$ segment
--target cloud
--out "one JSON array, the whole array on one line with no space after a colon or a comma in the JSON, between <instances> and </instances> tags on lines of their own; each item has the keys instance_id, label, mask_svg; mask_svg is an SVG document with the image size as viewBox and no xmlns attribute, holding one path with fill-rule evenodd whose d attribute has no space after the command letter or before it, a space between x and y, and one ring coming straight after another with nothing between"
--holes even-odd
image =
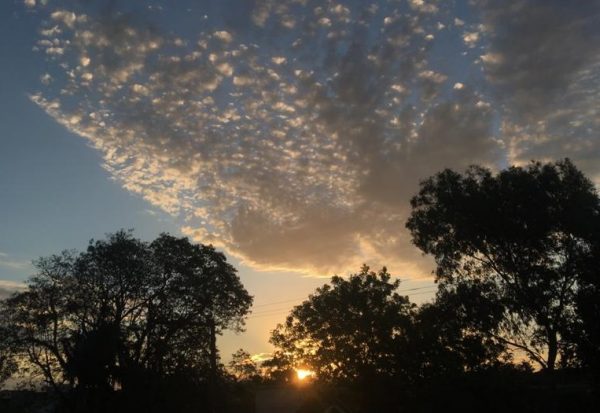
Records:
<instances>
[{"instance_id":1,"label":"cloud","mask_svg":"<svg viewBox=\"0 0 600 413\"><path fill-rule=\"evenodd\" d=\"M228 32L223 30L224 31L217 31L214 33L214 37L219 39L226 43L230 43L233 39L232 35Z\"/></svg>"},{"instance_id":2,"label":"cloud","mask_svg":"<svg viewBox=\"0 0 600 413\"><path fill-rule=\"evenodd\" d=\"M0 267L2 267L17 270L29 269L32 265L28 262L12 259L7 253L0 252ZM0 286L2 282L0 279Z\"/></svg>"},{"instance_id":3,"label":"cloud","mask_svg":"<svg viewBox=\"0 0 600 413\"><path fill-rule=\"evenodd\" d=\"M0 288L0 300L3 300L9 297L10 297L13 292L9 290L5 289L1 287Z\"/></svg>"},{"instance_id":4,"label":"cloud","mask_svg":"<svg viewBox=\"0 0 600 413\"><path fill-rule=\"evenodd\" d=\"M475 47L477 43L479 40L479 36L480 36L478 32L465 32L463 36L463 40L468 47Z\"/></svg>"},{"instance_id":5,"label":"cloud","mask_svg":"<svg viewBox=\"0 0 600 413\"><path fill-rule=\"evenodd\" d=\"M0 300L6 299L11 295L16 292L21 291L28 287L24 284L19 282L8 280L0 280Z\"/></svg>"},{"instance_id":6,"label":"cloud","mask_svg":"<svg viewBox=\"0 0 600 413\"><path fill-rule=\"evenodd\" d=\"M414 9L425 13L434 13L438 12L438 7L434 4L432 3L436 3L434 1L416 0L410 0L408 1L412 9Z\"/></svg>"},{"instance_id":7,"label":"cloud","mask_svg":"<svg viewBox=\"0 0 600 413\"><path fill-rule=\"evenodd\" d=\"M463 25L445 2L417 0L406 2L382 1L372 8L357 2L286 1L256 0L248 13L224 14L223 23L206 21L196 34L183 40L174 27L158 27L119 12L96 14L56 7L42 28L39 46L54 64L50 83L31 96L32 100L68 129L87 139L104 156L104 167L127 189L182 220L182 231L198 241L217 245L257 268L297 270L317 274L355 270L364 261L376 266L387 263L395 273L427 274L432 265L411 245L404 223L409 212L409 198L417 191L419 181L443 168L464 168L473 162L496 167L507 158L517 163L529 156L553 159L569 154L589 171L594 171L598 144L590 138L597 130L597 46L589 41L595 32L583 15L594 10L563 10L559 2L519 2L505 11L497 1L473 1L480 22L469 23L468 30L444 31L457 43L456 58L474 73L483 67L483 75L466 79L451 65L442 65L435 45L441 35L432 36L442 26ZM52 48L63 48L63 54L47 52ZM547 27L557 27L560 36Z\"/></svg>"},{"instance_id":8,"label":"cloud","mask_svg":"<svg viewBox=\"0 0 600 413\"><path fill-rule=\"evenodd\" d=\"M479 1L484 18L484 25L488 28L487 39L489 43L485 54L481 57L483 68L503 113L503 137L509 149L508 155L511 162L522 163L533 159L548 160L568 156L575 161L600 183L600 141L597 134L600 129L600 88L600 2L582 2L576 6L559 0L539 1L519 0L506 7L505 2L495 0Z\"/></svg>"},{"instance_id":9,"label":"cloud","mask_svg":"<svg viewBox=\"0 0 600 413\"><path fill-rule=\"evenodd\" d=\"M259 353L251 355L251 360L256 363L261 363L268 360L271 360L273 356L273 354L271 353L261 352L263 353Z\"/></svg>"},{"instance_id":10,"label":"cloud","mask_svg":"<svg viewBox=\"0 0 600 413\"><path fill-rule=\"evenodd\" d=\"M21 282L9 280L0 280L0 288L6 289L9 290L21 290L27 288L26 284L25 284Z\"/></svg>"}]
</instances>

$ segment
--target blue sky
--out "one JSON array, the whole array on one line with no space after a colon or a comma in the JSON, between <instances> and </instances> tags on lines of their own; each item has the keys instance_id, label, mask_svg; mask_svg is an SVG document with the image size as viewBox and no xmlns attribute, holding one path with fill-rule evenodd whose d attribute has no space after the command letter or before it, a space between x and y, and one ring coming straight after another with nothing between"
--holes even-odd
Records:
<instances>
[{"instance_id":1,"label":"blue sky","mask_svg":"<svg viewBox=\"0 0 600 413\"><path fill-rule=\"evenodd\" d=\"M29 95L38 88L40 72L46 65L43 56L31 50L37 39L37 23L23 7L12 2L3 2L0 11L2 22L0 26L2 58L0 69L0 191L3 201L0 205L1 223L0 251L15 265L0 265L0 279L22 280L32 272L28 265L32 259L68 248L83 248L92 237L98 238L117 228L136 228L138 236L151 237L163 231L177 232L178 228L167 214L161 213L139 197L124 191L101 166L101 156L89 148L85 141L78 139L31 102Z\"/></svg>"},{"instance_id":2,"label":"blue sky","mask_svg":"<svg viewBox=\"0 0 600 413\"><path fill-rule=\"evenodd\" d=\"M244 335L222 339L223 355L243 346L252 353L269 352L268 333L292 305L324 282L320 277L357 271L364 261L375 267L385 265L407 281L402 288L429 286L432 263L411 245L404 223L419 181L446 167L461 170L474 162L496 169L511 165L569 157L596 182L600 182L600 78L600 2L515 0L508 4L501 0L444 1L426 0L386 1L242 0L156 2L42 0L10 0L0 3L0 280L5 287L24 280L33 271L30 260L66 249L83 249L89 240L122 228L134 228L137 236L148 240L165 231L223 248L234 263L257 306ZM430 297L429 290L417 290L416 302Z\"/></svg>"},{"instance_id":3,"label":"blue sky","mask_svg":"<svg viewBox=\"0 0 600 413\"><path fill-rule=\"evenodd\" d=\"M44 57L31 49L37 40L38 23L25 8L16 3L4 2L0 5L0 27L2 59L0 74L0 217L0 279L11 287L13 282L24 282L34 271L31 261L39 257L57 253L64 249L84 249L90 239L102 238L104 234L123 228L134 228L136 236L150 241L163 231L182 236L179 224L175 218L144 200L138 195L124 190L101 165L103 158L84 141L58 124L29 99L29 95L38 88L40 74L46 66ZM225 357L242 346L257 354L270 350L267 340L269 330L283 318L288 308L325 281L289 273L257 272L233 259L248 290L253 294L258 305L256 320L249 320L249 331L242 336L230 335L220 346Z\"/></svg>"}]
</instances>

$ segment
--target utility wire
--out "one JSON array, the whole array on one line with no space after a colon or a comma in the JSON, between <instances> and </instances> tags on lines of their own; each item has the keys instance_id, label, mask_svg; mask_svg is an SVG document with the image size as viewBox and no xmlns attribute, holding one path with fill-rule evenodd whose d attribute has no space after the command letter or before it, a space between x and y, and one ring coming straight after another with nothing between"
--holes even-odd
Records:
<instances>
[{"instance_id":1,"label":"utility wire","mask_svg":"<svg viewBox=\"0 0 600 413\"><path fill-rule=\"evenodd\" d=\"M270 317L289 313L290 309L288 305L284 308L278 308L266 309L249 315L246 319L253 319L257 318ZM414 293L407 294L409 297L419 295L432 293L437 286L428 286L426 287L420 287L402 290L399 290L396 292L414 291L427 289L427 291L422 291ZM298 300L285 300L287 301L270 303L268 304L276 304L294 301Z\"/></svg>"},{"instance_id":2,"label":"utility wire","mask_svg":"<svg viewBox=\"0 0 600 413\"><path fill-rule=\"evenodd\" d=\"M302 296L304 297L300 297L287 300L271 302L255 305L254 304L253 308L257 308L269 306L279 304L294 302L301 300L306 300L308 296ZM437 286L422 286L424 287L419 287L404 289L397 290L398 293L403 292L420 290L428 288L433 288Z\"/></svg>"}]
</instances>

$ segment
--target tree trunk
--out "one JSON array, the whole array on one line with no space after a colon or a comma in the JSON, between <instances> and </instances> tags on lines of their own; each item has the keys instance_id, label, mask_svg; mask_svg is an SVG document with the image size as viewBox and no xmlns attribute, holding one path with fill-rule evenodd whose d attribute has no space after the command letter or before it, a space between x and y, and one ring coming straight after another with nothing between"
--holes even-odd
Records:
<instances>
[{"instance_id":1,"label":"tree trunk","mask_svg":"<svg viewBox=\"0 0 600 413\"><path fill-rule=\"evenodd\" d=\"M218 358L216 343L216 328L214 319L212 317L209 319L210 339L210 368L209 387L210 413L216 413L217 381L217 356Z\"/></svg>"},{"instance_id":2,"label":"tree trunk","mask_svg":"<svg viewBox=\"0 0 600 413\"><path fill-rule=\"evenodd\" d=\"M546 371L552 372L555 368L556 361L558 350L558 341L556 332L552 331L548 331L548 353Z\"/></svg>"},{"instance_id":3,"label":"tree trunk","mask_svg":"<svg viewBox=\"0 0 600 413\"><path fill-rule=\"evenodd\" d=\"M210 360L211 376L217 377L217 356L218 358L216 343L216 328L214 320L212 317L209 321L210 337Z\"/></svg>"}]
</instances>

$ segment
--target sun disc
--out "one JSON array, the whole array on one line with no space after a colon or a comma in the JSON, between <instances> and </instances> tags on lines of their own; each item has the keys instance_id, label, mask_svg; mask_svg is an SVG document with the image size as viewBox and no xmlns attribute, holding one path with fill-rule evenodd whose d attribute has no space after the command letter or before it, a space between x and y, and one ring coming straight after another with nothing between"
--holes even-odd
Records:
<instances>
[{"instance_id":1,"label":"sun disc","mask_svg":"<svg viewBox=\"0 0 600 413\"><path fill-rule=\"evenodd\" d=\"M304 380L307 378L314 376L314 372L310 370L302 369L296 369L296 373L299 380Z\"/></svg>"}]
</instances>

